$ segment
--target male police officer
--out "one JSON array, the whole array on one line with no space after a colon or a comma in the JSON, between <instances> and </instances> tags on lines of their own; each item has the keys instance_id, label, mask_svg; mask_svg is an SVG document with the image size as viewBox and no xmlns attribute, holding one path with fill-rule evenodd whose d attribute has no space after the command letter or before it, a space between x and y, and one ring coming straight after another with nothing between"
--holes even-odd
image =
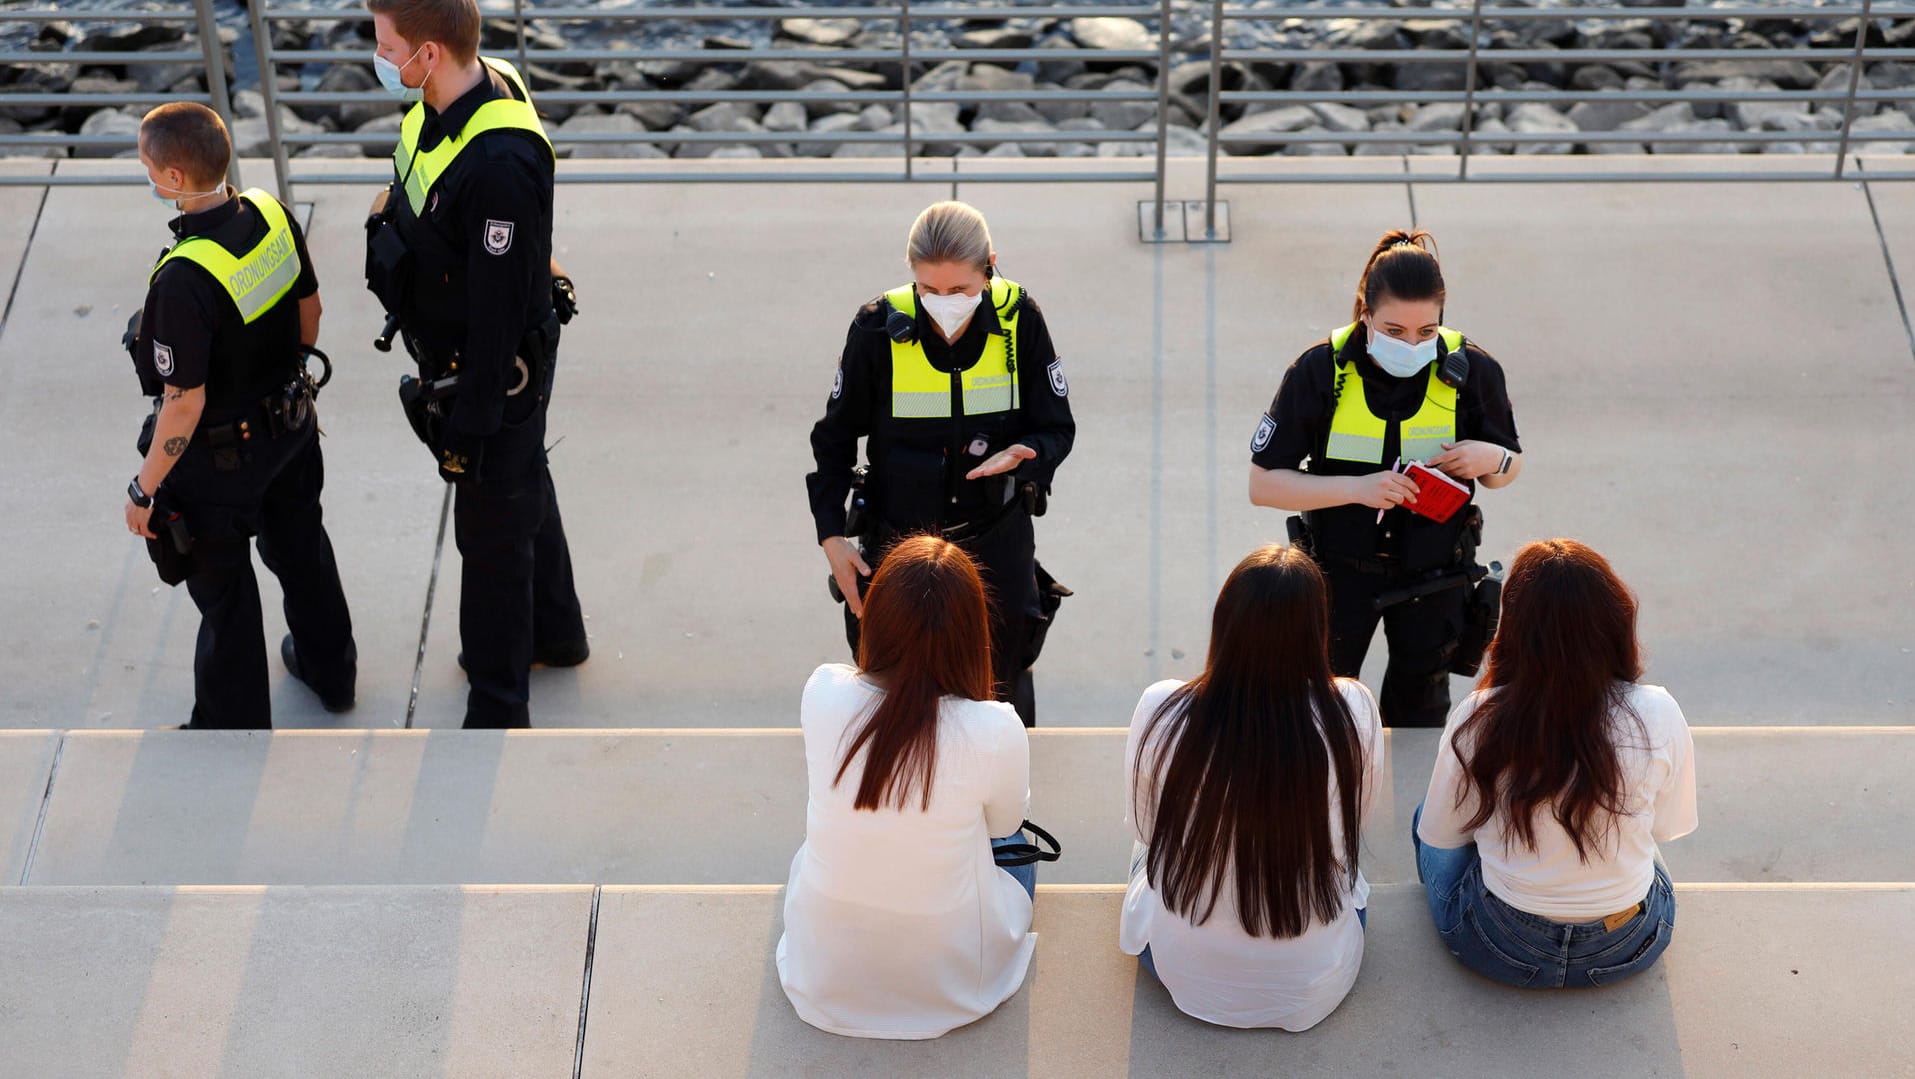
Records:
<instances>
[{"instance_id":1,"label":"male police officer","mask_svg":"<svg viewBox=\"0 0 1915 1079\"><path fill-rule=\"evenodd\" d=\"M394 156L395 177L368 224L368 278L420 366L421 379L402 382L402 399L415 430L434 452L442 477L455 485L455 538L463 560L460 629L469 686L466 727L528 727L530 665L576 666L589 651L544 441L559 330L550 260L554 156L520 74L504 61L479 57L480 15L474 0L367 0L377 37L376 70L388 91L416 102L406 114Z\"/></svg>"},{"instance_id":2,"label":"male police officer","mask_svg":"<svg viewBox=\"0 0 1915 1079\"><path fill-rule=\"evenodd\" d=\"M175 584L181 572L202 617L195 660L195 702L189 728L269 728L271 719L260 603L247 537L256 535L261 559L281 582L288 628L280 650L289 671L312 687L328 711L346 711L355 702L356 654L348 611L320 507L323 468L306 354L317 338L322 305L301 230L284 206L264 190L235 193L223 183L232 151L219 115L199 104L171 103L153 109L140 125L139 156L156 196L182 212L170 225L178 240L156 265L130 344L143 391L158 400L141 448L145 462L127 489L127 529L171 548L162 576Z\"/></svg>"}]
</instances>

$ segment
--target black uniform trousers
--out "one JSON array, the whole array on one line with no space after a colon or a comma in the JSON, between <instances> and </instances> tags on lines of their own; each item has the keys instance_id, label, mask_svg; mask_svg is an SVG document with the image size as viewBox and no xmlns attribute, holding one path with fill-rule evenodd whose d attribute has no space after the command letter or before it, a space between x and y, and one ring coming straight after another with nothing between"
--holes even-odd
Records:
<instances>
[{"instance_id":1,"label":"black uniform trousers","mask_svg":"<svg viewBox=\"0 0 1915 1079\"><path fill-rule=\"evenodd\" d=\"M356 678L356 652L349 613L320 504L324 467L315 418L302 431L248 440L250 459L230 473L214 470L211 453L198 440L191 444L166 481L194 538L194 570L184 583L201 614L194 665L195 699L191 720L193 728L270 729L271 709L259 590L252 563L249 537L255 536L261 561L277 577L283 593L283 611L307 682L324 697L351 697Z\"/></svg>"},{"instance_id":2,"label":"black uniform trousers","mask_svg":"<svg viewBox=\"0 0 1915 1079\"><path fill-rule=\"evenodd\" d=\"M1027 728L1036 726L1034 683L1031 668L1032 631L1042 616L1037 584L1033 518L1028 512L1017 508L998 524L977 536L956 541L976 562L988 596L992 644L992 666L996 700L1011 703ZM900 536L884 536L878 544L862 543L863 558L876 574L883 552ZM860 620L845 607L847 637L854 659L858 651ZM868 587L869 577L860 580L860 594Z\"/></svg>"},{"instance_id":3,"label":"black uniform trousers","mask_svg":"<svg viewBox=\"0 0 1915 1079\"><path fill-rule=\"evenodd\" d=\"M529 669L536 649L584 641L586 634L555 488L541 445L544 416L540 413L530 463L502 470L489 457L483 466L483 480L455 483L454 515L455 541L462 558L460 635L469 686L465 728L521 728L529 726Z\"/></svg>"},{"instance_id":4,"label":"black uniform trousers","mask_svg":"<svg viewBox=\"0 0 1915 1079\"><path fill-rule=\"evenodd\" d=\"M1383 725L1395 727L1443 727L1450 705L1449 668L1464 629L1470 589L1458 587L1392 605L1379 613L1372 606L1376 597L1428 578L1426 574L1370 573L1333 559L1321 560L1330 590L1331 664L1335 676L1357 678L1379 621L1383 623L1389 656L1379 700Z\"/></svg>"}]
</instances>

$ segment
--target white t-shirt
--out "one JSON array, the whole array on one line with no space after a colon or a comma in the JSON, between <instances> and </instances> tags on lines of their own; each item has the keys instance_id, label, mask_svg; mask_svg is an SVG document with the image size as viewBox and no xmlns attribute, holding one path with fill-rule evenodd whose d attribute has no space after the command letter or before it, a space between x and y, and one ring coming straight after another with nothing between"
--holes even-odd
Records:
<instances>
[{"instance_id":1,"label":"white t-shirt","mask_svg":"<svg viewBox=\"0 0 1915 1079\"><path fill-rule=\"evenodd\" d=\"M1307 1030L1329 1015L1346 996L1358 975L1365 937L1354 911L1368 906L1369 885L1360 870L1338 916L1330 923L1313 923L1301 936L1281 940L1248 935L1238 916L1232 883L1226 880L1211 916L1200 926L1166 907L1147 878L1147 866L1140 861L1130 879L1120 924L1120 946L1126 954L1139 954L1148 944L1157 974L1181 1011L1205 1021L1230 1027ZM1142 819L1136 819L1129 808L1139 742L1157 709L1182 682L1172 680L1156 683L1145 691L1134 712L1125 754L1127 818L1137 844L1147 844L1153 829L1159 779L1153 776L1141 801ZM1338 686L1350 708L1364 752L1362 810L1366 818L1376 799L1382 742L1379 712L1370 691L1353 679L1338 679ZM1342 860L1340 803L1333 771L1328 788L1331 828ZM1145 760L1155 759L1155 741Z\"/></svg>"},{"instance_id":2,"label":"white t-shirt","mask_svg":"<svg viewBox=\"0 0 1915 1079\"><path fill-rule=\"evenodd\" d=\"M1029 746L1026 732L1011 705L946 697L942 704L932 797L923 811L915 792L906 809L854 810L864 754L833 787L847 738L883 694L849 665L828 664L817 669L803 691L801 718L809 781L806 838L793 860L785 897L784 932L775 951L782 984L800 1018L813 1026L845 1036L899 1039L930 1039L985 1016L1019 989L1034 951L1031 898L994 860L989 839L1014 833L1026 817L1029 791Z\"/></svg>"},{"instance_id":3,"label":"white t-shirt","mask_svg":"<svg viewBox=\"0 0 1915 1079\"><path fill-rule=\"evenodd\" d=\"M1626 715L1611 716L1625 781L1627 810L1608 844L1593 849L1590 862L1582 863L1567 832L1557 823L1546 805L1533 815L1537 850L1527 850L1517 840L1505 843L1500 813L1472 832L1462 830L1477 805L1474 787L1450 748L1455 731L1491 689L1474 692L1451 711L1441 736L1418 831L1421 842L1444 849L1477 843L1486 890L1517 909L1563 922L1590 922L1625 910L1645 897L1653 880L1657 842L1677 839L1698 827L1693 745L1688 725L1676 701L1660 686L1635 684L1627 688L1626 701L1643 722L1640 733Z\"/></svg>"}]
</instances>

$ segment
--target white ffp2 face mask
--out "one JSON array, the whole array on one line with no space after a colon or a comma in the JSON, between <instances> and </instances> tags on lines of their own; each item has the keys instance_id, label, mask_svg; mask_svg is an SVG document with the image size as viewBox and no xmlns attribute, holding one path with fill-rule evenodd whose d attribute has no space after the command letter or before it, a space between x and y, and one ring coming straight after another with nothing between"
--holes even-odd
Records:
<instances>
[{"instance_id":1,"label":"white ffp2 face mask","mask_svg":"<svg viewBox=\"0 0 1915 1079\"><path fill-rule=\"evenodd\" d=\"M1369 340L1369 354L1379 367L1394 377L1408 377L1427 367L1437 359L1438 345L1436 338L1415 344L1372 330Z\"/></svg>"},{"instance_id":2,"label":"white ffp2 face mask","mask_svg":"<svg viewBox=\"0 0 1915 1079\"><path fill-rule=\"evenodd\" d=\"M955 336L966 324L981 302L982 291L973 295L962 294L948 295L920 293L919 300L925 311L930 315L946 336Z\"/></svg>"}]
</instances>

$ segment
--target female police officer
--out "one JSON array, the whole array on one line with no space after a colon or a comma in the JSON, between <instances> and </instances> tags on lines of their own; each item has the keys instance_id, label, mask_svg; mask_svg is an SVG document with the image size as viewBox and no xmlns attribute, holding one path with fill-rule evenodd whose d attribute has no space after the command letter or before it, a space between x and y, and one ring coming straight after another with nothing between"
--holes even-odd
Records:
<instances>
[{"instance_id":1,"label":"female police officer","mask_svg":"<svg viewBox=\"0 0 1915 1079\"><path fill-rule=\"evenodd\" d=\"M1303 512L1292 533L1319 560L1332 588L1332 665L1337 676L1356 677L1379 619L1383 622L1390 656L1380 695L1383 722L1393 726L1442 726L1449 706L1449 678L1470 606L1475 548L1480 539L1481 515L1470 503L1439 524L1405 507L1416 498L1417 485L1392 469L1396 461L1421 461L1469 487L1499 488L1513 482L1521 468L1520 446L1502 369L1487 353L1441 323L1446 290L1429 233L1392 230L1376 244L1358 285L1353 322L1307 350L1289 367L1253 438L1249 495L1254 504Z\"/></svg>"},{"instance_id":2,"label":"female police officer","mask_svg":"<svg viewBox=\"0 0 1915 1079\"><path fill-rule=\"evenodd\" d=\"M985 220L974 207L952 200L928 207L912 225L905 254L915 279L865 304L852 321L825 412L810 434L817 469L806 480L818 538L830 564L835 592L845 596L847 635L856 653L862 589L886 550L905 534L937 531L976 557L992 599L993 668L998 699L1012 702L1027 726L1036 722L1030 669L1061 596L1068 594L1035 563L1032 516L1041 514L1053 475L1072 447L1075 427L1068 401L1068 386L1041 312L1024 288L995 274L996 257ZM855 468L858 438L865 437L868 466L861 475Z\"/></svg>"}]
</instances>

